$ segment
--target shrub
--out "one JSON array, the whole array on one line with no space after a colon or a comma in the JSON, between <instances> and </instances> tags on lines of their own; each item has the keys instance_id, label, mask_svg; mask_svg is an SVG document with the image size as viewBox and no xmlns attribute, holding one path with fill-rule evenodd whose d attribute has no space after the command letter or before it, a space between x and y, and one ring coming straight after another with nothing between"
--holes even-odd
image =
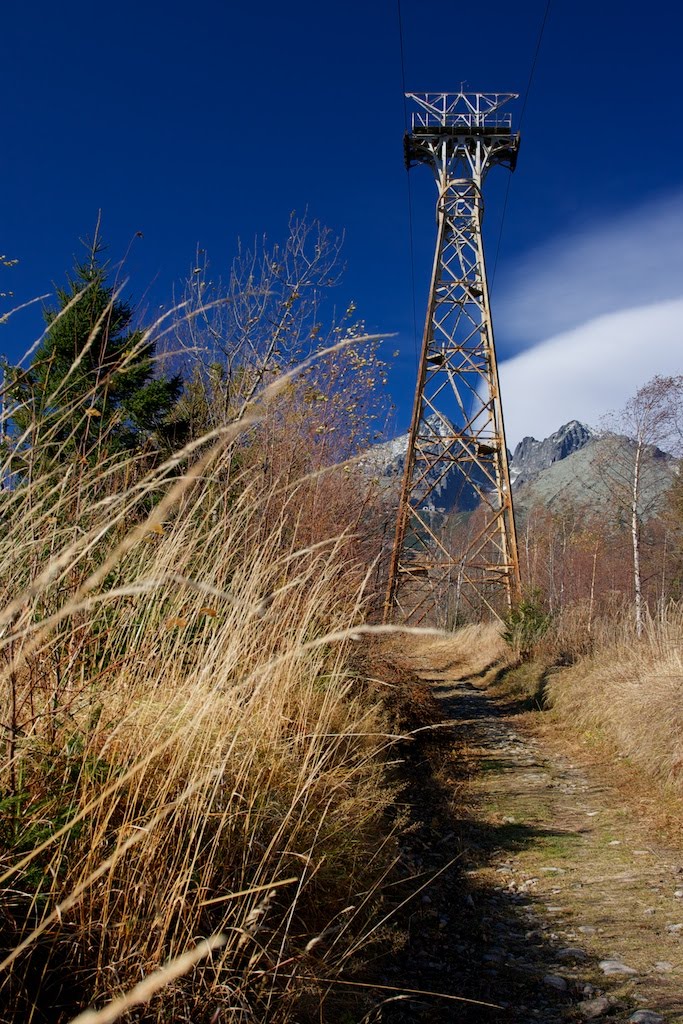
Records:
<instances>
[{"instance_id":1,"label":"shrub","mask_svg":"<svg viewBox=\"0 0 683 1024\"><path fill-rule=\"evenodd\" d=\"M511 609L505 620L504 626L503 637L520 660L525 661L529 660L533 653L535 647L547 632L552 620L551 616L545 608L540 591L535 590Z\"/></svg>"},{"instance_id":2,"label":"shrub","mask_svg":"<svg viewBox=\"0 0 683 1024\"><path fill-rule=\"evenodd\" d=\"M0 720L6 725L0 759L0 889L3 905L0 950L0 1019L67 1019L80 1008L115 997L166 962L195 948L199 937L213 938L214 950L135 1013L139 1021L216 1020L217 1007L241 1020L284 1020L316 976L333 977L363 945L380 883L395 853L382 811L393 796L385 781L386 724L378 701L370 701L353 657L353 631L366 615L367 552L346 527L366 499L334 501L333 474L317 477L304 457L302 474L284 457L272 479L251 448L249 460L235 454L259 443L259 411L252 404L240 421L218 426L160 464L130 453L97 463L59 458L49 434L51 460L42 459L40 426L21 442L21 472L14 472L11 453L2 478L13 484L0 492ZM269 431L269 451L279 458L277 433ZM262 402L282 393L273 384Z\"/></svg>"}]
</instances>

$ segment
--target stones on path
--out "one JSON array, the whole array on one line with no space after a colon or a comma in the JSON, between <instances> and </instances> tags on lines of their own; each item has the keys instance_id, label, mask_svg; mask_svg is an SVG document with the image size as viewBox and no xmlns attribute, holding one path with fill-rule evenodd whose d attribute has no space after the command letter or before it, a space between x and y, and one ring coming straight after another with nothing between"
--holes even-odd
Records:
<instances>
[{"instance_id":1,"label":"stones on path","mask_svg":"<svg viewBox=\"0 0 683 1024\"><path fill-rule=\"evenodd\" d=\"M545 986L553 989L559 992L566 992L568 989L568 984L565 978L558 975L548 974L543 977L542 981Z\"/></svg>"},{"instance_id":2,"label":"stones on path","mask_svg":"<svg viewBox=\"0 0 683 1024\"><path fill-rule=\"evenodd\" d=\"M586 1020L594 1020L607 1013L611 1010L612 1006L610 999L605 996L600 996L595 998L583 1001L578 1004L578 1009Z\"/></svg>"},{"instance_id":3,"label":"stones on path","mask_svg":"<svg viewBox=\"0 0 683 1024\"><path fill-rule=\"evenodd\" d=\"M599 962L599 967L605 975L628 975L632 976L637 974L636 970L628 966L616 959L607 959Z\"/></svg>"},{"instance_id":4,"label":"stones on path","mask_svg":"<svg viewBox=\"0 0 683 1024\"><path fill-rule=\"evenodd\" d=\"M674 948L683 936L683 866L668 868L658 849L644 847L649 838L622 820L620 808L612 806L610 788L558 756L547 757L544 746L513 733L484 693L465 693L468 714L457 713L464 686L452 687L453 719L470 744L495 765L495 771L479 774L474 784L485 809L484 819L496 844L489 861L466 873L477 889L477 908L487 911L482 920L484 942L462 951L466 960L477 952L487 982L508 1000L510 1024L558 1024L562 1021L630 1020L632 1024L662 1024L663 1017L646 1006L662 1006L676 980ZM476 851L487 850L487 830L480 836L472 829L474 855L467 860L466 867L479 863ZM639 955L647 948L647 961L641 964ZM616 993L628 993L628 1000L615 998ZM667 921L682 921L664 930ZM639 969L627 965L632 956ZM598 956L608 956L596 967ZM469 892L466 905L474 906Z\"/></svg>"},{"instance_id":5,"label":"stones on path","mask_svg":"<svg viewBox=\"0 0 683 1024\"><path fill-rule=\"evenodd\" d=\"M566 947L559 950L556 955L558 960L565 960L563 961L571 960L582 961L587 959L587 953L579 947Z\"/></svg>"},{"instance_id":6,"label":"stones on path","mask_svg":"<svg viewBox=\"0 0 683 1024\"><path fill-rule=\"evenodd\" d=\"M498 947L491 947L488 952L484 953L482 958L486 963L502 964L507 956L507 952L505 949Z\"/></svg>"}]
</instances>

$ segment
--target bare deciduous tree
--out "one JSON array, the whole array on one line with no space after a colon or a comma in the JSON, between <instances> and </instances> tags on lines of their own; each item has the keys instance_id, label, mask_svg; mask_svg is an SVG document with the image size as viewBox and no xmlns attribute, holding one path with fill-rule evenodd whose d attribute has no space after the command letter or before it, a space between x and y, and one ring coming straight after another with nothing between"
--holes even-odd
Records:
<instances>
[{"instance_id":1,"label":"bare deciduous tree","mask_svg":"<svg viewBox=\"0 0 683 1024\"><path fill-rule=\"evenodd\" d=\"M615 502L628 513L631 536L636 629L638 637L643 633L643 585L641 567L641 533L644 520L656 513L661 502L661 493L648 486L648 480L664 452L679 456L683 445L683 376L674 376L656 376L637 391L619 412L612 414L603 421L607 440L613 439L613 443L607 445L603 466L604 471L614 489ZM625 445L623 441L624 436L630 442Z\"/></svg>"},{"instance_id":2,"label":"bare deciduous tree","mask_svg":"<svg viewBox=\"0 0 683 1024\"><path fill-rule=\"evenodd\" d=\"M343 240L318 222L296 217L294 213L290 218L288 235L284 243L269 244L265 237L247 249L240 244L227 281L212 278L206 255L200 250L188 281L176 332L177 348L201 354L205 367L213 367L211 384L213 415L221 419L238 415L266 381L305 358L317 346L321 347L338 338L333 325L324 328L321 309L325 295L339 282L343 269L341 250Z\"/></svg>"}]
</instances>

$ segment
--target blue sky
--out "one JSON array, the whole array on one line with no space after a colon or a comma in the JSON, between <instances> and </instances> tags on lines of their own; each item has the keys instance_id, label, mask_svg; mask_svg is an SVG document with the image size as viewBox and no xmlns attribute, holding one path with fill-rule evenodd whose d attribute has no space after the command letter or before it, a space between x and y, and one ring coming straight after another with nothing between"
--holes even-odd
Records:
<instances>
[{"instance_id":1,"label":"blue sky","mask_svg":"<svg viewBox=\"0 0 683 1024\"><path fill-rule=\"evenodd\" d=\"M408 424L415 366L406 178L400 145L404 122L396 0L351 0L344 4L205 1L202 5L123 0L114 6L74 1L67 5L39 2L6 7L0 49L4 74L0 182L0 251L21 261L1 279L20 303L61 283L100 209L111 258L121 259L137 231L128 259L129 295L152 310L168 302L191 266L197 244L206 249L216 273L227 273L238 236L247 242L265 232L274 242L285 236L290 210L307 211L345 236L346 275L334 298L342 310L353 299L371 331L397 332L386 349L400 352L390 377L398 430ZM553 0L524 117L519 164L511 184L492 294L509 438L513 443L526 432L542 436L572 416L593 421L656 372L678 372L683 312L683 141L678 128L683 13L677 5L665 5L649 16L641 4ZM406 87L415 90L457 90L463 80L471 90L525 92L547 0L490 1L475 20L472 6L437 0L402 0ZM433 243L434 186L426 168L411 170L418 332L422 321ZM0 328L0 350L17 359L35 338L39 317L27 311ZM497 244L507 172L497 168L488 180L486 226L490 270Z\"/></svg>"}]
</instances>

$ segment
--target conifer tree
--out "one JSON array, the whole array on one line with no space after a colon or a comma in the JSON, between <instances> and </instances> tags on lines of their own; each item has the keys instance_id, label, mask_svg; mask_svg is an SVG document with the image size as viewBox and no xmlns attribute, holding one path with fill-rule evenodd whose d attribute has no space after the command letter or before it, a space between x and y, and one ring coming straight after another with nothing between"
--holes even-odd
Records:
<instances>
[{"instance_id":1,"label":"conifer tree","mask_svg":"<svg viewBox=\"0 0 683 1024\"><path fill-rule=\"evenodd\" d=\"M119 296L108 280L108 265L102 260L103 246L97 235L84 262L77 263L66 287L57 289L57 307L44 309L47 330L28 369L7 367L7 395L13 406L12 417L15 433L30 440L37 429L48 438L51 451L91 458L134 450L146 444L166 447L183 426L169 421L182 390L182 378L155 376L155 343L132 326L134 313L130 304Z\"/></svg>"}]
</instances>

